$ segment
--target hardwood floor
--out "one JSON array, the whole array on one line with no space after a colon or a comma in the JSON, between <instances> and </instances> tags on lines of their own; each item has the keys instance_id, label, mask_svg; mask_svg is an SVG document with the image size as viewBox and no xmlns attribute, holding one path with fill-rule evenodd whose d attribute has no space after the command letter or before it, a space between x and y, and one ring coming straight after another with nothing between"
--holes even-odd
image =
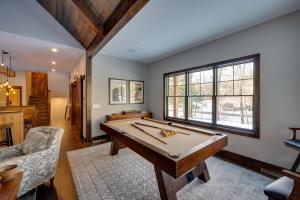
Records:
<instances>
[{"instance_id":1,"label":"hardwood floor","mask_svg":"<svg viewBox=\"0 0 300 200\"><path fill-rule=\"evenodd\" d=\"M92 145L86 144L84 140L80 138L80 134L73 128L72 128L70 124L64 120L56 121L51 122L51 126L64 128L64 133L60 149L60 153L56 175L54 179L54 188L50 188L50 183L39 186L37 190L37 195L36 199L39 200L76 200L77 198L75 187L66 153L70 151L87 147ZM26 200L31 198L29 193L28 197L24 196L19 200ZM99 144L101 143L96 143Z\"/></svg>"}]
</instances>

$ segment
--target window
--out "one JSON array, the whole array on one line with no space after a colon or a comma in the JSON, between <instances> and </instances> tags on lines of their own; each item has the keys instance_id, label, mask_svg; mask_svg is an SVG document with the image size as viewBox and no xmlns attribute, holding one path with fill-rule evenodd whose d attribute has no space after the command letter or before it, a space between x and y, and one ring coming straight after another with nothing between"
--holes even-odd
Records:
<instances>
[{"instance_id":1,"label":"window","mask_svg":"<svg viewBox=\"0 0 300 200\"><path fill-rule=\"evenodd\" d=\"M189 92L188 99L188 119L198 121L211 123L212 121L212 109L213 87L213 69L209 69L205 70L201 70L193 72L188 73L189 79L189 83L188 88Z\"/></svg>"},{"instance_id":2,"label":"window","mask_svg":"<svg viewBox=\"0 0 300 200\"><path fill-rule=\"evenodd\" d=\"M215 63L200 67L193 68L176 72L165 74L165 119L211 128L254 137L258 137L259 131L259 54L245 57L222 62Z\"/></svg>"},{"instance_id":3,"label":"window","mask_svg":"<svg viewBox=\"0 0 300 200\"><path fill-rule=\"evenodd\" d=\"M168 93L167 91L168 116L175 118L185 119L185 106L186 86L186 79L185 74L180 74L178 75L173 75L168 77Z\"/></svg>"}]
</instances>

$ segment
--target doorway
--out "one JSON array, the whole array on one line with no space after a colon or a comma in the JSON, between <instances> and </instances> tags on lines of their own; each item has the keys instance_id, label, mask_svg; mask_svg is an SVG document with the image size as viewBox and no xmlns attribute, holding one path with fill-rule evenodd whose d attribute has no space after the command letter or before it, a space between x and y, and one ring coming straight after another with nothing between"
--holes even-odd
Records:
<instances>
[{"instance_id":1,"label":"doorway","mask_svg":"<svg viewBox=\"0 0 300 200\"><path fill-rule=\"evenodd\" d=\"M71 113L70 118L71 116L71 124L80 134L81 138L83 138L83 76L80 76L75 82L71 83L70 88L71 91L70 91Z\"/></svg>"}]
</instances>

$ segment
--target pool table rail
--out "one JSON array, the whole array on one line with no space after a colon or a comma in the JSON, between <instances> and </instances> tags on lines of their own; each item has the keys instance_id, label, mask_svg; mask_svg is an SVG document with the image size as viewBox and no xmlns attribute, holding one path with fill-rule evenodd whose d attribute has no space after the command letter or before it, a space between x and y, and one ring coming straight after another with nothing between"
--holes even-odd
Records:
<instances>
[{"instance_id":1,"label":"pool table rail","mask_svg":"<svg viewBox=\"0 0 300 200\"><path fill-rule=\"evenodd\" d=\"M161 169L165 171L170 175L173 176L176 171L176 159L170 157L168 153L167 152L160 149L155 146L145 142L142 140L129 134L127 134L121 130L108 124L109 123L100 123L100 128L110 136L111 136L112 140L111 149L116 148L113 153L115 154L117 153L119 149L126 147L130 148L132 150L153 164L157 166Z\"/></svg>"},{"instance_id":2,"label":"pool table rail","mask_svg":"<svg viewBox=\"0 0 300 200\"><path fill-rule=\"evenodd\" d=\"M178 160L176 164L177 166L176 173L176 177L179 177L187 172L191 169L191 166L196 166L210 157L214 155L220 151L225 147L228 145L228 136L224 134L216 134L218 135L213 135L209 140L194 147L180 155L181 159Z\"/></svg>"},{"instance_id":3,"label":"pool table rail","mask_svg":"<svg viewBox=\"0 0 300 200\"><path fill-rule=\"evenodd\" d=\"M172 126L178 128L185 129L185 130L197 132L202 134L211 135L215 135L220 133L216 131L211 131L204 129L199 128L197 127L193 127L182 124L166 121L162 121L153 119L144 118L143 120L149 121L151 122L155 122L160 124Z\"/></svg>"},{"instance_id":4,"label":"pool table rail","mask_svg":"<svg viewBox=\"0 0 300 200\"><path fill-rule=\"evenodd\" d=\"M228 140L227 135L223 134L203 133L206 134L210 134L212 138L202 143L197 145L185 152L181 153L179 158L175 158L167 152L138 138L119 129L115 127L110 123L100 123L100 128L109 135L111 136L112 140L111 155L118 153L118 150L124 147L128 147L150 162L154 164L154 166L162 170L174 178L178 178L191 170L192 168L197 166L203 162L208 158L223 149L228 144ZM201 130L191 128L190 130L197 131L202 134ZM188 127L177 127L180 128L190 128ZM113 123L117 121L113 121Z\"/></svg>"}]
</instances>

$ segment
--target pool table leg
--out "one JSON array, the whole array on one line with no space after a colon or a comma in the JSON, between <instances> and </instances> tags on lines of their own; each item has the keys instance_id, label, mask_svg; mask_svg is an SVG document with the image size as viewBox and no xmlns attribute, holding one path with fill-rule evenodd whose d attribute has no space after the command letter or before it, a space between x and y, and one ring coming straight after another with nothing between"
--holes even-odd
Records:
<instances>
[{"instance_id":1,"label":"pool table leg","mask_svg":"<svg viewBox=\"0 0 300 200\"><path fill-rule=\"evenodd\" d=\"M176 194L177 190L176 192L173 187L174 178L172 181L172 178L167 174L157 167L155 166L154 165L157 181L160 194L161 200L175 200L177 199Z\"/></svg>"},{"instance_id":2,"label":"pool table leg","mask_svg":"<svg viewBox=\"0 0 300 200\"><path fill-rule=\"evenodd\" d=\"M205 161L204 161L198 166L200 169L201 173L198 177L199 179L206 183L207 182L210 180L210 177L207 166Z\"/></svg>"},{"instance_id":3,"label":"pool table leg","mask_svg":"<svg viewBox=\"0 0 300 200\"><path fill-rule=\"evenodd\" d=\"M157 180L161 198L163 200L177 200L176 193L178 191L183 187L188 184L192 181L197 177L204 182L208 182L210 178L208 170L205 161L204 161L198 165L182 176L176 179L175 179L166 173L156 166L154 166Z\"/></svg>"},{"instance_id":4,"label":"pool table leg","mask_svg":"<svg viewBox=\"0 0 300 200\"><path fill-rule=\"evenodd\" d=\"M119 148L120 150L122 145L121 142L112 138L110 151L110 155L114 155L118 154Z\"/></svg>"}]
</instances>

